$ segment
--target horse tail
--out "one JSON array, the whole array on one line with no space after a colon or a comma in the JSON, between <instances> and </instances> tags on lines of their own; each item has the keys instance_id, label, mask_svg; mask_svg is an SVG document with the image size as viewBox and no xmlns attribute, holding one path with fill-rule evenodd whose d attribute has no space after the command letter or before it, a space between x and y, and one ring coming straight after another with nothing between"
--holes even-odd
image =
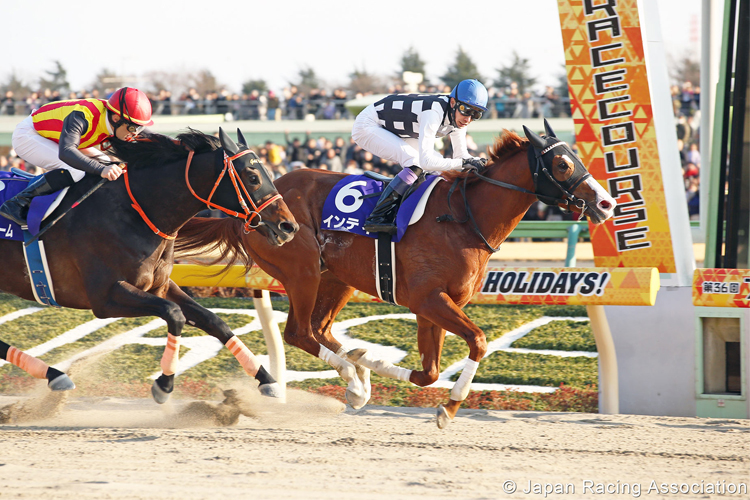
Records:
<instances>
[{"instance_id":1,"label":"horse tail","mask_svg":"<svg viewBox=\"0 0 750 500\"><path fill-rule=\"evenodd\" d=\"M246 253L242 245L243 222L229 218L209 218L195 217L187 222L179 231L175 244L175 252L179 253L181 257L190 257L212 255L212 260L206 265L213 265L219 263L225 263L225 270L239 262L249 271L253 264L252 258Z\"/></svg>"}]
</instances>

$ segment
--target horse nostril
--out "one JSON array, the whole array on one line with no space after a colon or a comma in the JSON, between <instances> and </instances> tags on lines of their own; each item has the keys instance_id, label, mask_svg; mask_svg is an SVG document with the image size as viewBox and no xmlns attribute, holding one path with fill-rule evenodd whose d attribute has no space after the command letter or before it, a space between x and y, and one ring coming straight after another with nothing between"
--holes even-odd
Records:
<instances>
[{"instance_id":1,"label":"horse nostril","mask_svg":"<svg viewBox=\"0 0 750 500\"><path fill-rule=\"evenodd\" d=\"M282 222L279 226L280 230L284 232L284 233L293 234L297 232L299 227L296 223L286 222Z\"/></svg>"},{"instance_id":2,"label":"horse nostril","mask_svg":"<svg viewBox=\"0 0 750 500\"><path fill-rule=\"evenodd\" d=\"M612 205L607 200L603 200L599 203L599 207L603 210L608 210L610 209Z\"/></svg>"}]
</instances>

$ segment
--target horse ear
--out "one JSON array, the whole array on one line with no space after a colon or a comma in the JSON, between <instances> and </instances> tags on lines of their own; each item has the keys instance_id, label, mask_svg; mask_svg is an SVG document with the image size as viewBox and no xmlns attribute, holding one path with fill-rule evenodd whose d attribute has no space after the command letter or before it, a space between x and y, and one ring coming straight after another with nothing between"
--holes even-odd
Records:
<instances>
[{"instance_id":1,"label":"horse ear","mask_svg":"<svg viewBox=\"0 0 750 500\"><path fill-rule=\"evenodd\" d=\"M231 154L236 154L239 150L238 146L234 142L223 130L220 126L219 131L219 136L222 147L224 150Z\"/></svg>"},{"instance_id":2,"label":"horse ear","mask_svg":"<svg viewBox=\"0 0 750 500\"><path fill-rule=\"evenodd\" d=\"M245 149L249 149L248 143L244 137L244 136L239 128L237 128L237 133L238 141L239 145L245 148Z\"/></svg>"},{"instance_id":3,"label":"horse ear","mask_svg":"<svg viewBox=\"0 0 750 500\"><path fill-rule=\"evenodd\" d=\"M556 139L556 135L545 117L544 122L545 134L550 137L555 137Z\"/></svg>"},{"instance_id":4,"label":"horse ear","mask_svg":"<svg viewBox=\"0 0 750 500\"><path fill-rule=\"evenodd\" d=\"M538 149L542 149L546 146L546 141L537 134L533 132L525 126L523 126L525 136L527 137L532 145L533 146Z\"/></svg>"}]
</instances>

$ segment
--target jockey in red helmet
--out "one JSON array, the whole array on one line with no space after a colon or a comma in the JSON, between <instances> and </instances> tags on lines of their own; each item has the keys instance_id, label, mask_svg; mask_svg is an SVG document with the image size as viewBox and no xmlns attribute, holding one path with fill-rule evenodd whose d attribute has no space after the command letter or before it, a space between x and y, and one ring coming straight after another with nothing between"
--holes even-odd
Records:
<instances>
[{"instance_id":1,"label":"jockey in red helmet","mask_svg":"<svg viewBox=\"0 0 750 500\"><path fill-rule=\"evenodd\" d=\"M488 93L484 85L475 79L461 81L448 95L398 94L390 95L367 107L357 116L352 131L352 137L359 146L377 156L397 163L403 168L384 190L373 211L363 226L366 231L396 233L395 216L402 196L423 171L459 170L469 168L482 168L487 160L469 155L466 143L466 128L472 121L480 118L487 111ZM453 158L443 158L435 149L436 138L449 136L453 149Z\"/></svg>"},{"instance_id":2,"label":"jockey in red helmet","mask_svg":"<svg viewBox=\"0 0 750 500\"><path fill-rule=\"evenodd\" d=\"M15 128L12 138L12 145L16 153L27 162L50 171L30 181L28 187L0 206L0 214L25 228L29 205L33 197L52 193L81 180L86 173L98 175L113 182L122 174L122 167L99 150L94 147L113 137L128 141L133 140L145 127L153 124L151 117L151 105L146 95L138 89L124 87L113 93L109 100L85 99L51 102L40 107Z\"/></svg>"}]
</instances>

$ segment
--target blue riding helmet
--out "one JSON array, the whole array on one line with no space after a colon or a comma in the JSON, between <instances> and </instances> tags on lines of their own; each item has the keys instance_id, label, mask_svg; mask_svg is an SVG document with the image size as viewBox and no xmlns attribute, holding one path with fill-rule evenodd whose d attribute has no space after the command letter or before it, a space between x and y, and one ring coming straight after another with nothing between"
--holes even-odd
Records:
<instances>
[{"instance_id":1,"label":"blue riding helmet","mask_svg":"<svg viewBox=\"0 0 750 500\"><path fill-rule=\"evenodd\" d=\"M488 95L488 91L482 83L475 79L468 79L462 81L453 88L449 96L454 98L457 100L486 112L487 111Z\"/></svg>"}]
</instances>

